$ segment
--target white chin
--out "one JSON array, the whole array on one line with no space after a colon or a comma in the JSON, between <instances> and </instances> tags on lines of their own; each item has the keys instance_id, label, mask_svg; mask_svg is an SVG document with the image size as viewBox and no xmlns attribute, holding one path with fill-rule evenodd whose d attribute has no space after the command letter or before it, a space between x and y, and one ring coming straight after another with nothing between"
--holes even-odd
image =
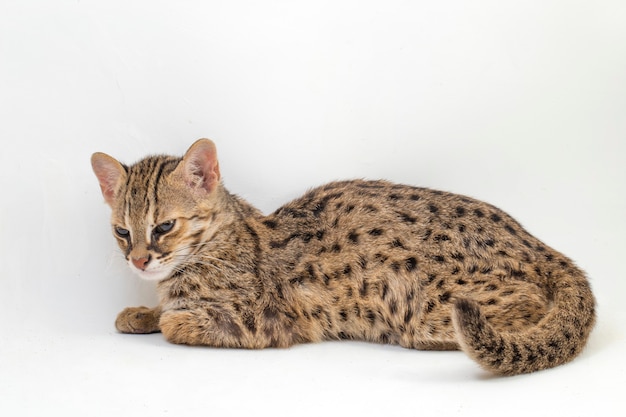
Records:
<instances>
[{"instance_id":1,"label":"white chin","mask_svg":"<svg viewBox=\"0 0 626 417\"><path fill-rule=\"evenodd\" d=\"M142 279L149 281L160 281L167 278L171 275L171 270L165 269L160 268L155 270L147 270L143 271L135 268L133 268L134 272Z\"/></svg>"}]
</instances>

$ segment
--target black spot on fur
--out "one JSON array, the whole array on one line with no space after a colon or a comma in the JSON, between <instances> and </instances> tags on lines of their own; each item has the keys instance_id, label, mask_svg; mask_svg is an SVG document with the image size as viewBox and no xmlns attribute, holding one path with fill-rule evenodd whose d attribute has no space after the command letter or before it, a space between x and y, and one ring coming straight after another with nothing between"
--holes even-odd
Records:
<instances>
[{"instance_id":1,"label":"black spot on fur","mask_svg":"<svg viewBox=\"0 0 626 417\"><path fill-rule=\"evenodd\" d=\"M492 215L491 213L490 219L495 222L498 222L502 220L501 216L499 214L495 213L493 213Z\"/></svg>"},{"instance_id":2,"label":"black spot on fur","mask_svg":"<svg viewBox=\"0 0 626 417\"><path fill-rule=\"evenodd\" d=\"M275 229L277 226L277 222L272 220L266 220L262 223L267 227L271 229Z\"/></svg>"},{"instance_id":3,"label":"black spot on fur","mask_svg":"<svg viewBox=\"0 0 626 417\"><path fill-rule=\"evenodd\" d=\"M416 218L412 216L407 213L403 212L396 212L400 217L402 221L406 222L407 223L414 224L417 220Z\"/></svg>"},{"instance_id":4,"label":"black spot on fur","mask_svg":"<svg viewBox=\"0 0 626 417\"><path fill-rule=\"evenodd\" d=\"M465 258L466 257L462 254L458 252L456 252L451 255L452 258L458 261L463 261Z\"/></svg>"},{"instance_id":5,"label":"black spot on fur","mask_svg":"<svg viewBox=\"0 0 626 417\"><path fill-rule=\"evenodd\" d=\"M434 236L433 240L437 243L444 241L449 241L450 239L451 238L447 235L443 234L439 234L439 235Z\"/></svg>"},{"instance_id":6,"label":"black spot on fur","mask_svg":"<svg viewBox=\"0 0 626 417\"><path fill-rule=\"evenodd\" d=\"M380 253L378 253L374 255L374 260L382 264L383 263L385 263L388 259L388 257L387 256Z\"/></svg>"},{"instance_id":7,"label":"black spot on fur","mask_svg":"<svg viewBox=\"0 0 626 417\"><path fill-rule=\"evenodd\" d=\"M511 269L509 271L511 277L516 278L522 279L526 277L526 272L521 270Z\"/></svg>"},{"instance_id":8,"label":"black spot on fur","mask_svg":"<svg viewBox=\"0 0 626 417\"><path fill-rule=\"evenodd\" d=\"M432 204L429 204L428 208L431 213L437 213L439 209L438 208L438 207Z\"/></svg>"},{"instance_id":9,"label":"black spot on fur","mask_svg":"<svg viewBox=\"0 0 626 417\"><path fill-rule=\"evenodd\" d=\"M388 284L384 283L382 289L381 298L384 300L386 297L388 293L389 288Z\"/></svg>"},{"instance_id":10,"label":"black spot on fur","mask_svg":"<svg viewBox=\"0 0 626 417\"><path fill-rule=\"evenodd\" d=\"M390 245L391 245L392 248L397 248L406 249L406 248L403 244L399 238L397 238L393 240Z\"/></svg>"},{"instance_id":11,"label":"black spot on fur","mask_svg":"<svg viewBox=\"0 0 626 417\"><path fill-rule=\"evenodd\" d=\"M407 324L410 322L413 316L413 310L412 312L411 308L408 308L405 314L404 319L404 323Z\"/></svg>"},{"instance_id":12,"label":"black spot on fur","mask_svg":"<svg viewBox=\"0 0 626 417\"><path fill-rule=\"evenodd\" d=\"M364 280L361 287L359 291L360 296L364 298L365 297L366 297L368 293L369 285L368 281L366 281Z\"/></svg>"},{"instance_id":13,"label":"black spot on fur","mask_svg":"<svg viewBox=\"0 0 626 417\"><path fill-rule=\"evenodd\" d=\"M253 334L255 334L257 330L256 327L254 314L248 312L243 314L243 322L247 329Z\"/></svg>"},{"instance_id":14,"label":"black spot on fur","mask_svg":"<svg viewBox=\"0 0 626 417\"><path fill-rule=\"evenodd\" d=\"M405 264L406 269L410 272L416 269L417 265L417 261L415 257L411 257L406 259Z\"/></svg>"},{"instance_id":15,"label":"black spot on fur","mask_svg":"<svg viewBox=\"0 0 626 417\"><path fill-rule=\"evenodd\" d=\"M376 228L369 231L368 230L368 234L372 236L379 236L383 234L383 230L378 228Z\"/></svg>"},{"instance_id":16,"label":"black spot on fur","mask_svg":"<svg viewBox=\"0 0 626 417\"><path fill-rule=\"evenodd\" d=\"M322 274L322 279L323 277L324 284L328 286L330 282L330 278L327 274L323 273L325 274Z\"/></svg>"},{"instance_id":17,"label":"black spot on fur","mask_svg":"<svg viewBox=\"0 0 626 417\"><path fill-rule=\"evenodd\" d=\"M391 301L389 304L389 309L391 314L394 315L397 313L397 305L396 301Z\"/></svg>"},{"instance_id":18,"label":"black spot on fur","mask_svg":"<svg viewBox=\"0 0 626 417\"><path fill-rule=\"evenodd\" d=\"M301 285L303 282L304 278L302 276L298 276L289 280L290 284L295 285Z\"/></svg>"},{"instance_id":19,"label":"black spot on fur","mask_svg":"<svg viewBox=\"0 0 626 417\"><path fill-rule=\"evenodd\" d=\"M474 212L475 215L480 218L484 217L484 213L483 211L479 209L475 209Z\"/></svg>"},{"instance_id":20,"label":"black spot on fur","mask_svg":"<svg viewBox=\"0 0 626 417\"><path fill-rule=\"evenodd\" d=\"M308 278L312 281L316 281L317 279L317 275L313 264L309 263L307 266L307 272Z\"/></svg>"},{"instance_id":21,"label":"black spot on fur","mask_svg":"<svg viewBox=\"0 0 626 417\"><path fill-rule=\"evenodd\" d=\"M335 199L339 198L344 194L341 192L336 193L330 194L322 198L314 207L312 211L315 217L319 217L321 213L325 210L328 203L331 199Z\"/></svg>"},{"instance_id":22,"label":"black spot on fur","mask_svg":"<svg viewBox=\"0 0 626 417\"><path fill-rule=\"evenodd\" d=\"M348 238L350 242L354 244L358 244L359 240L359 234L355 231L353 231L349 233Z\"/></svg>"},{"instance_id":23,"label":"black spot on fur","mask_svg":"<svg viewBox=\"0 0 626 417\"><path fill-rule=\"evenodd\" d=\"M339 311L340 318L342 321L346 321L348 318L348 312L347 314L346 310L343 309Z\"/></svg>"},{"instance_id":24,"label":"black spot on fur","mask_svg":"<svg viewBox=\"0 0 626 417\"><path fill-rule=\"evenodd\" d=\"M457 206L455 210L457 216L460 217L464 216L466 213L466 209L464 207L458 206Z\"/></svg>"},{"instance_id":25,"label":"black spot on fur","mask_svg":"<svg viewBox=\"0 0 626 417\"><path fill-rule=\"evenodd\" d=\"M511 364L515 364L521 361L522 359L522 357L520 353L518 345L516 343L512 343L511 346L513 353L511 360Z\"/></svg>"}]
</instances>

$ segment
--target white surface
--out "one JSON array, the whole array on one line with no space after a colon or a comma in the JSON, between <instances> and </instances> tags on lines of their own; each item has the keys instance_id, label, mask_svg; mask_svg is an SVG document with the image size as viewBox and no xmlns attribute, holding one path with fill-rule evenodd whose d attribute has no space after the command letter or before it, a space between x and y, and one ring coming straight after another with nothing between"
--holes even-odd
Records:
<instances>
[{"instance_id":1,"label":"white surface","mask_svg":"<svg viewBox=\"0 0 626 417\"><path fill-rule=\"evenodd\" d=\"M626 2L621 0L589 2L555 1L169 1L20 1L0 2L0 266L0 416L76 415L81 416L306 415L515 415L626 416L624 269L626 193ZM243 351L181 347L165 343L160 335L134 336L116 334L111 323L124 306L154 303L154 286L140 282L128 271L109 233L108 213L89 165L90 153L103 150L129 163L149 153L183 153L196 138L207 136L217 141L226 186L268 212L314 185L333 179L356 177L379 178L449 190L487 200L514 215L534 234L577 261L589 274L599 302L599 322L586 351L570 365L531 375L504 379L489 378L461 353L416 352L394 347L345 342L301 346L287 350Z\"/></svg>"}]
</instances>

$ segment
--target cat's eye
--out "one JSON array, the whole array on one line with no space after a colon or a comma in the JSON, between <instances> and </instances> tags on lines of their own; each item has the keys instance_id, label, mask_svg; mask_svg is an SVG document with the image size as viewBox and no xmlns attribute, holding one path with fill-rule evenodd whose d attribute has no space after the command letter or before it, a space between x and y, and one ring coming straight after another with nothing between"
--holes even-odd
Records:
<instances>
[{"instance_id":1,"label":"cat's eye","mask_svg":"<svg viewBox=\"0 0 626 417\"><path fill-rule=\"evenodd\" d=\"M116 235L122 238L128 238L130 234L130 231L127 229L120 227L115 227L115 231Z\"/></svg>"},{"instance_id":2,"label":"cat's eye","mask_svg":"<svg viewBox=\"0 0 626 417\"><path fill-rule=\"evenodd\" d=\"M170 220L170 221L165 222L158 225L154 228L153 233L158 236L162 235L170 231L171 231L174 226L175 222L174 220Z\"/></svg>"}]
</instances>

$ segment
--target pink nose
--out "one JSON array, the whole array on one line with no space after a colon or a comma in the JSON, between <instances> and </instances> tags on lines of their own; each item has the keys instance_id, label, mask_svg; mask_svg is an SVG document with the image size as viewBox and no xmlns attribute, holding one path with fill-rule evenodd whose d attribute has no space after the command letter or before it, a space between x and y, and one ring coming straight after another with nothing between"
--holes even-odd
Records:
<instances>
[{"instance_id":1,"label":"pink nose","mask_svg":"<svg viewBox=\"0 0 626 417\"><path fill-rule=\"evenodd\" d=\"M138 269L143 270L145 270L147 266L150 261L150 256L145 256L147 257L136 258L132 258L132 262L134 266Z\"/></svg>"}]
</instances>

